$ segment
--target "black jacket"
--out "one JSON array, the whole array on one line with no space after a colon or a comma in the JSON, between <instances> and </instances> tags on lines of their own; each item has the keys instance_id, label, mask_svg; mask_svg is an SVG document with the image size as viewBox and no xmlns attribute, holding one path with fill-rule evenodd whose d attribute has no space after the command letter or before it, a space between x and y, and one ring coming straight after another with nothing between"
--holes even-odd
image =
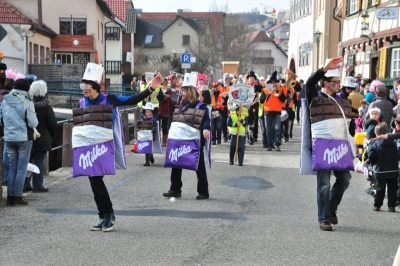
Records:
<instances>
[{"instance_id":1,"label":"black jacket","mask_svg":"<svg viewBox=\"0 0 400 266\"><path fill-rule=\"evenodd\" d=\"M55 115L53 110L51 106L49 105L48 100L43 97L37 97L35 96L33 100L34 102L35 110L37 114L37 118L39 123L37 127L38 132L41 134L40 138L33 141L32 152L37 151L52 151L52 143L56 136L57 127L57 123Z\"/></svg>"},{"instance_id":2,"label":"black jacket","mask_svg":"<svg viewBox=\"0 0 400 266\"><path fill-rule=\"evenodd\" d=\"M378 140L373 142L372 143L366 153L369 161L373 166L373 170L377 178L397 178L398 174L397 144L392 140Z\"/></svg>"}]
</instances>

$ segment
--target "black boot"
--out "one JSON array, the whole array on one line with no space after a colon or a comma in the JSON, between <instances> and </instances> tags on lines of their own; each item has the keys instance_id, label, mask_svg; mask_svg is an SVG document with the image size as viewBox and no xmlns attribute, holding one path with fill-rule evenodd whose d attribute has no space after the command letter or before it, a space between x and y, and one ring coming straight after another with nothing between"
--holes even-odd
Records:
<instances>
[{"instance_id":1,"label":"black boot","mask_svg":"<svg viewBox=\"0 0 400 266\"><path fill-rule=\"evenodd\" d=\"M7 199L6 204L8 206L14 206L14 196L7 195Z\"/></svg>"},{"instance_id":2,"label":"black boot","mask_svg":"<svg viewBox=\"0 0 400 266\"><path fill-rule=\"evenodd\" d=\"M144 165L145 166L150 166L150 156L151 155L147 154L145 156L146 161Z\"/></svg>"},{"instance_id":3,"label":"black boot","mask_svg":"<svg viewBox=\"0 0 400 266\"><path fill-rule=\"evenodd\" d=\"M24 200L22 196L14 196L14 204L17 205L17 204L20 205L26 205L29 203L25 200Z\"/></svg>"},{"instance_id":4,"label":"black boot","mask_svg":"<svg viewBox=\"0 0 400 266\"><path fill-rule=\"evenodd\" d=\"M150 160L151 164L154 164L155 161L154 160L153 154L150 155Z\"/></svg>"},{"instance_id":5,"label":"black boot","mask_svg":"<svg viewBox=\"0 0 400 266\"><path fill-rule=\"evenodd\" d=\"M25 181L24 186L23 192L25 193L26 192L32 191L31 181L31 177L26 177Z\"/></svg>"}]
</instances>

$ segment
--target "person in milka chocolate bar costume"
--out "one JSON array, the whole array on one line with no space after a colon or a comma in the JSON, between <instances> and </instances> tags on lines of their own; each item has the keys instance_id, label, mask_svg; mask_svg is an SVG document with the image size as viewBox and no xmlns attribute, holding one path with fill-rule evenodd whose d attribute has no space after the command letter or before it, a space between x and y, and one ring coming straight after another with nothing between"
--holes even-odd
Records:
<instances>
[{"instance_id":1,"label":"person in milka chocolate bar costume","mask_svg":"<svg viewBox=\"0 0 400 266\"><path fill-rule=\"evenodd\" d=\"M116 107L124 105L134 105L143 100L147 97L161 84L162 78L158 76L153 79L149 88L133 96L122 96L110 94L102 94L100 91L101 88L100 83L104 70L103 66L92 63L88 63L80 87L84 91L84 96L79 102L80 109L82 108L101 105L113 107L112 114L112 121L119 119L118 109ZM115 222L115 216L110 197L106 186L103 180L104 175L93 174L93 171L97 171L99 169L91 169L94 167L86 167L86 171L88 176L98 211L99 219L90 229L92 231L99 231L108 232L113 230L113 226ZM114 137L115 154L120 153L122 152L116 149L125 144L116 142L120 141L124 139L116 136L118 130L113 123L112 125ZM125 158L119 158L115 155L115 163L117 168L126 168L126 163ZM88 124L92 121L82 121L82 124ZM74 131L76 126L74 126L73 137L74 139ZM74 161L74 168L76 167L76 163ZM75 123L75 114L74 116L74 125ZM124 165L119 166L124 163Z\"/></svg>"},{"instance_id":2,"label":"person in milka chocolate bar costume","mask_svg":"<svg viewBox=\"0 0 400 266\"><path fill-rule=\"evenodd\" d=\"M209 197L208 183L203 150L206 144L206 139L210 139L210 133L211 125L209 113L207 105L198 100L196 88L196 82L197 78L195 74L191 73L187 73L184 78L184 82L182 85L182 99L179 106L175 110L172 119L171 130L175 122L181 122L199 130L200 132L200 153L198 163L198 167L196 172L198 181L197 188L198 195L195 199L199 200L208 199ZM172 168L170 177L171 183L169 191L163 194L164 197L173 197L180 198L182 191L182 168ZM169 150L170 138L168 138L166 158L169 156L168 151Z\"/></svg>"},{"instance_id":3,"label":"person in milka chocolate bar costume","mask_svg":"<svg viewBox=\"0 0 400 266\"><path fill-rule=\"evenodd\" d=\"M340 76L338 68L343 59L339 58L327 59L324 67L319 69L309 77L305 85L306 93L307 106L310 106L310 116L304 119L311 120L311 125L318 122L328 119L331 121L335 118L344 118L339 106L343 109L346 116L351 117L351 106L348 99L341 99L336 96L340 88ZM338 221L336 213L345 191L348 188L351 177L349 170L336 170L332 172L337 179L331 188L330 182L332 169L317 170L317 192L318 220L320 229L324 231L332 231L332 224L336 225ZM318 151L314 141L316 137L313 133L313 146L312 153L317 153ZM321 80L321 91L318 91L317 84ZM303 129L303 139L305 134ZM302 155L302 165L304 160ZM352 159L349 163L353 164Z\"/></svg>"}]
</instances>

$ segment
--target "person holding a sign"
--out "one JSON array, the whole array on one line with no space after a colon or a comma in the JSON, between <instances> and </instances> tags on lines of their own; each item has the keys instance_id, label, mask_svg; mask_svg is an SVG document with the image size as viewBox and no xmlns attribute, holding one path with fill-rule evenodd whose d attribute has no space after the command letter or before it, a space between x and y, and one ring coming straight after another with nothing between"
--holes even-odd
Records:
<instances>
[{"instance_id":1,"label":"person holding a sign","mask_svg":"<svg viewBox=\"0 0 400 266\"><path fill-rule=\"evenodd\" d=\"M197 78L195 73L186 73L182 86L182 99L178 108L175 109L168 138L165 167L172 167L170 179L171 183L169 191L163 194L164 197L171 197L180 198L182 191L182 169L195 170L198 182L197 187L198 196L195 199L200 200L209 199L208 183L203 150L206 144L206 139L210 139L210 131L211 125L209 113L207 105L198 100L196 88L196 82ZM193 133L194 138L188 137L190 133ZM210 155L208 152L208 158L210 161Z\"/></svg>"},{"instance_id":2,"label":"person holding a sign","mask_svg":"<svg viewBox=\"0 0 400 266\"><path fill-rule=\"evenodd\" d=\"M246 135L246 131L247 119L249 115L247 109L241 105L239 106L235 103L229 105L230 113L227 123L231 137L230 140L230 165L234 165L234 158L236 153L238 157L238 165L243 166L244 155L245 153Z\"/></svg>"},{"instance_id":3,"label":"person holding a sign","mask_svg":"<svg viewBox=\"0 0 400 266\"><path fill-rule=\"evenodd\" d=\"M113 106L112 115L112 126L114 138L114 150L111 149L98 151L99 153L97 158L93 158L92 164L95 165L96 161L101 160L102 156L106 157L108 153L113 153L114 162L112 172L117 167L126 169L125 154L123 148L124 143L122 143L123 139L121 130L120 117L117 107L124 105L134 105L146 98L160 86L162 80L162 76L157 76L151 81L151 85L145 90L133 96L119 96L111 94L103 94L99 92L101 88L100 83L104 70L103 66L92 63L88 63L83 76L80 86L83 91L89 91L85 97L80 102L80 108L92 106L103 105ZM99 219L98 222L91 226L90 230L107 232L112 231L115 220L114 212L109 194L106 186L103 180L104 174L97 173L100 171L109 171L106 161L101 167L81 167L79 158L75 159L75 152L74 155L73 172L81 171L88 175L95 202L98 210ZM97 116L84 116L89 121L81 121L85 124L90 124L93 117L99 118L101 114L99 112ZM73 145L74 143L74 130L73 132Z\"/></svg>"}]
</instances>

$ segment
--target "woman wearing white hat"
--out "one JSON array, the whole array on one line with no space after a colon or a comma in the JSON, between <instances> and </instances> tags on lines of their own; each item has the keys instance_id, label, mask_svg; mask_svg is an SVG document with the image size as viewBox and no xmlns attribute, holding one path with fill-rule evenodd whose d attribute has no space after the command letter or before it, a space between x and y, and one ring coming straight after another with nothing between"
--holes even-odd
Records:
<instances>
[{"instance_id":1,"label":"woman wearing white hat","mask_svg":"<svg viewBox=\"0 0 400 266\"><path fill-rule=\"evenodd\" d=\"M203 148L205 147L206 139L210 138L210 132L211 124L207 106L199 101L197 98L196 83L196 74L188 73L185 75L182 87L182 99L179 107L176 108L172 119L171 130L173 124L176 122L180 122L189 125L188 121L193 122L190 126L200 129L201 136L200 137L200 152L198 162L198 169L196 172L198 182L197 185L197 191L199 195L195 199L200 200L209 199L209 194L207 176L205 165ZM172 197L179 198L181 197L182 179L182 168L172 168L170 179L171 181L170 190L162 195L165 197ZM168 139L167 150L167 158L169 147L170 139ZM200 118L199 114L202 114L201 119ZM199 110L192 110L197 109Z\"/></svg>"}]
</instances>

